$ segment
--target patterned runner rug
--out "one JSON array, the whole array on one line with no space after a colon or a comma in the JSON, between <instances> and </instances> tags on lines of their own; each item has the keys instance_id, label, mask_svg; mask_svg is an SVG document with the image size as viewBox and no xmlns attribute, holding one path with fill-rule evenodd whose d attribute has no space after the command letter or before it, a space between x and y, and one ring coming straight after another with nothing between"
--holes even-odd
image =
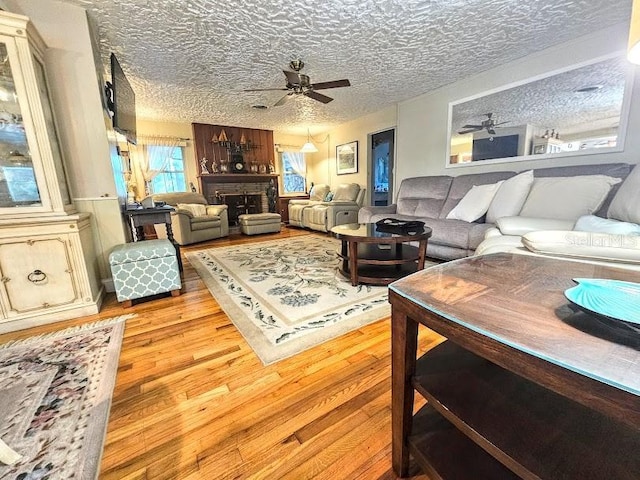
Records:
<instances>
[{"instance_id":1,"label":"patterned runner rug","mask_svg":"<svg viewBox=\"0 0 640 480\"><path fill-rule=\"evenodd\" d=\"M265 365L276 362L389 315L391 310L387 298L387 288L361 285L354 287L337 270L340 261L336 255L340 242L332 238L308 235L285 239L211 249L186 253L187 257L223 309Z\"/></svg>"},{"instance_id":2,"label":"patterned runner rug","mask_svg":"<svg viewBox=\"0 0 640 480\"><path fill-rule=\"evenodd\" d=\"M0 439L22 458L10 465L0 464L0 478L23 480L36 479L95 479L98 473L124 328L124 321L134 315L127 315L91 324L0 345Z\"/></svg>"}]
</instances>

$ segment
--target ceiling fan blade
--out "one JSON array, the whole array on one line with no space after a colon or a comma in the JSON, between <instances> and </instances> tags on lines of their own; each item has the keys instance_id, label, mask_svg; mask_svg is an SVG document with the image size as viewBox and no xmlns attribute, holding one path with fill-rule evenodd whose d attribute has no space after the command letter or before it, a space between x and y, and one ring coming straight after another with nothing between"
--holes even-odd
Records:
<instances>
[{"instance_id":1,"label":"ceiling fan blade","mask_svg":"<svg viewBox=\"0 0 640 480\"><path fill-rule=\"evenodd\" d=\"M349 79L344 79L340 80L325 82L315 83L310 86L315 90L345 87L351 86Z\"/></svg>"},{"instance_id":2,"label":"ceiling fan blade","mask_svg":"<svg viewBox=\"0 0 640 480\"><path fill-rule=\"evenodd\" d=\"M494 127L497 126L502 125L508 123L510 123L510 121L503 121L505 122L494 123L493 125Z\"/></svg>"},{"instance_id":3,"label":"ceiling fan blade","mask_svg":"<svg viewBox=\"0 0 640 480\"><path fill-rule=\"evenodd\" d=\"M246 89L242 91L246 92L250 92L267 91L286 91L289 89L285 88L266 88L264 89Z\"/></svg>"},{"instance_id":4,"label":"ceiling fan blade","mask_svg":"<svg viewBox=\"0 0 640 480\"><path fill-rule=\"evenodd\" d=\"M464 125L463 124L462 128L467 129L480 129L484 128L483 125L479 125L468 124Z\"/></svg>"},{"instance_id":5,"label":"ceiling fan blade","mask_svg":"<svg viewBox=\"0 0 640 480\"><path fill-rule=\"evenodd\" d=\"M329 103L329 102L333 101L333 98L327 96L310 90L305 92L304 91L304 95L321 102L325 104Z\"/></svg>"},{"instance_id":6,"label":"ceiling fan blade","mask_svg":"<svg viewBox=\"0 0 640 480\"><path fill-rule=\"evenodd\" d=\"M458 134L464 135L465 134L476 132L482 129L480 128L473 128L473 129L458 131Z\"/></svg>"},{"instance_id":7,"label":"ceiling fan blade","mask_svg":"<svg viewBox=\"0 0 640 480\"><path fill-rule=\"evenodd\" d=\"M292 92L285 95L279 100L274 104L274 108L276 106L280 106L286 103L289 99L293 92Z\"/></svg>"},{"instance_id":8,"label":"ceiling fan blade","mask_svg":"<svg viewBox=\"0 0 640 480\"><path fill-rule=\"evenodd\" d=\"M301 83L299 73L290 71L286 71L282 70L285 75L288 83L294 85L298 85Z\"/></svg>"}]
</instances>

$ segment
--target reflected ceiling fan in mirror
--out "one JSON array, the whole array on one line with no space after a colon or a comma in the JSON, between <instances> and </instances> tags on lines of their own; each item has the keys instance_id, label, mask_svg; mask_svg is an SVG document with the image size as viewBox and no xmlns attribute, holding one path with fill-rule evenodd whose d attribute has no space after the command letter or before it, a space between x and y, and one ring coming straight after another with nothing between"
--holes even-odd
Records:
<instances>
[{"instance_id":1,"label":"reflected ceiling fan in mirror","mask_svg":"<svg viewBox=\"0 0 640 480\"><path fill-rule=\"evenodd\" d=\"M287 102L293 95L303 95L320 102L326 104L334 99L318 92L315 90L345 87L352 85L347 79L315 83L311 83L309 76L299 72L304 66L303 60L292 60L289 65L293 71L282 70L287 80L285 88L246 89L245 92L268 91L289 91L273 106L280 106Z\"/></svg>"},{"instance_id":2,"label":"reflected ceiling fan in mirror","mask_svg":"<svg viewBox=\"0 0 640 480\"><path fill-rule=\"evenodd\" d=\"M483 120L480 124L472 125L474 124L467 124L463 126L463 130L457 132L462 135L475 132L485 130L491 135L495 135L495 128L499 126L504 124L509 123L509 121L499 122L501 123L496 123L492 112L486 113L487 119Z\"/></svg>"}]
</instances>

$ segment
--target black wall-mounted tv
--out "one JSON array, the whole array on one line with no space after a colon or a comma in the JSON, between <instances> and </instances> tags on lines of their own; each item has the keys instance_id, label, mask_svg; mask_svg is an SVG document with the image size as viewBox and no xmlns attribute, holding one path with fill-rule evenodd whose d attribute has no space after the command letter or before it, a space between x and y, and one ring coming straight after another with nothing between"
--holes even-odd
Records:
<instances>
[{"instance_id":1,"label":"black wall-mounted tv","mask_svg":"<svg viewBox=\"0 0 640 480\"><path fill-rule=\"evenodd\" d=\"M129 143L136 144L136 119L135 96L134 92L123 71L115 55L112 53L110 58L111 70L111 84L107 83L107 97L112 99L111 109L112 113L113 128L126 137Z\"/></svg>"},{"instance_id":2,"label":"black wall-mounted tv","mask_svg":"<svg viewBox=\"0 0 640 480\"><path fill-rule=\"evenodd\" d=\"M491 138L477 139L473 139L472 156L472 161L500 158L513 157L518 155L519 135L507 135L505 136L495 136Z\"/></svg>"}]
</instances>

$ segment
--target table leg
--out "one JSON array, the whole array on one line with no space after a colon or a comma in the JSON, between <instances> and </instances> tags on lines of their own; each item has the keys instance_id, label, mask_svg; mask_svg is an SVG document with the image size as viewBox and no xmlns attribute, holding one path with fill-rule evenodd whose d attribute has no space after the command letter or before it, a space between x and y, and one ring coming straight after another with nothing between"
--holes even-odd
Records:
<instances>
[{"instance_id":1,"label":"table leg","mask_svg":"<svg viewBox=\"0 0 640 480\"><path fill-rule=\"evenodd\" d=\"M349 271L348 248L348 243L346 240L342 240L341 245L342 266L342 271L343 271L345 275Z\"/></svg>"},{"instance_id":2,"label":"table leg","mask_svg":"<svg viewBox=\"0 0 640 480\"><path fill-rule=\"evenodd\" d=\"M144 228L141 224L140 226L135 227L136 231L136 241L144 241L145 239Z\"/></svg>"},{"instance_id":3,"label":"table leg","mask_svg":"<svg viewBox=\"0 0 640 480\"><path fill-rule=\"evenodd\" d=\"M409 453L408 440L412 427L413 416L414 392L412 384L412 378L415 373L416 361L418 324L407 316L404 312L392 307L392 316L391 320L392 326L392 464L394 472L400 477L407 477L409 468Z\"/></svg>"},{"instance_id":4,"label":"table leg","mask_svg":"<svg viewBox=\"0 0 640 480\"><path fill-rule=\"evenodd\" d=\"M358 285L358 276L357 255L358 249L357 245L358 245L356 241L351 240L349 243L349 263L351 283L353 287Z\"/></svg>"},{"instance_id":5,"label":"table leg","mask_svg":"<svg viewBox=\"0 0 640 480\"><path fill-rule=\"evenodd\" d=\"M426 255L427 241L426 239L424 240L420 240L419 243L419 254L417 270L421 270L424 269L425 259Z\"/></svg>"},{"instance_id":6,"label":"table leg","mask_svg":"<svg viewBox=\"0 0 640 480\"><path fill-rule=\"evenodd\" d=\"M170 220L165 223L166 227L167 238L173 245L176 251L176 256L178 264L179 270L181 272L183 271L183 267L180 252L180 248L179 244L175 241L172 228L171 222Z\"/></svg>"}]
</instances>

